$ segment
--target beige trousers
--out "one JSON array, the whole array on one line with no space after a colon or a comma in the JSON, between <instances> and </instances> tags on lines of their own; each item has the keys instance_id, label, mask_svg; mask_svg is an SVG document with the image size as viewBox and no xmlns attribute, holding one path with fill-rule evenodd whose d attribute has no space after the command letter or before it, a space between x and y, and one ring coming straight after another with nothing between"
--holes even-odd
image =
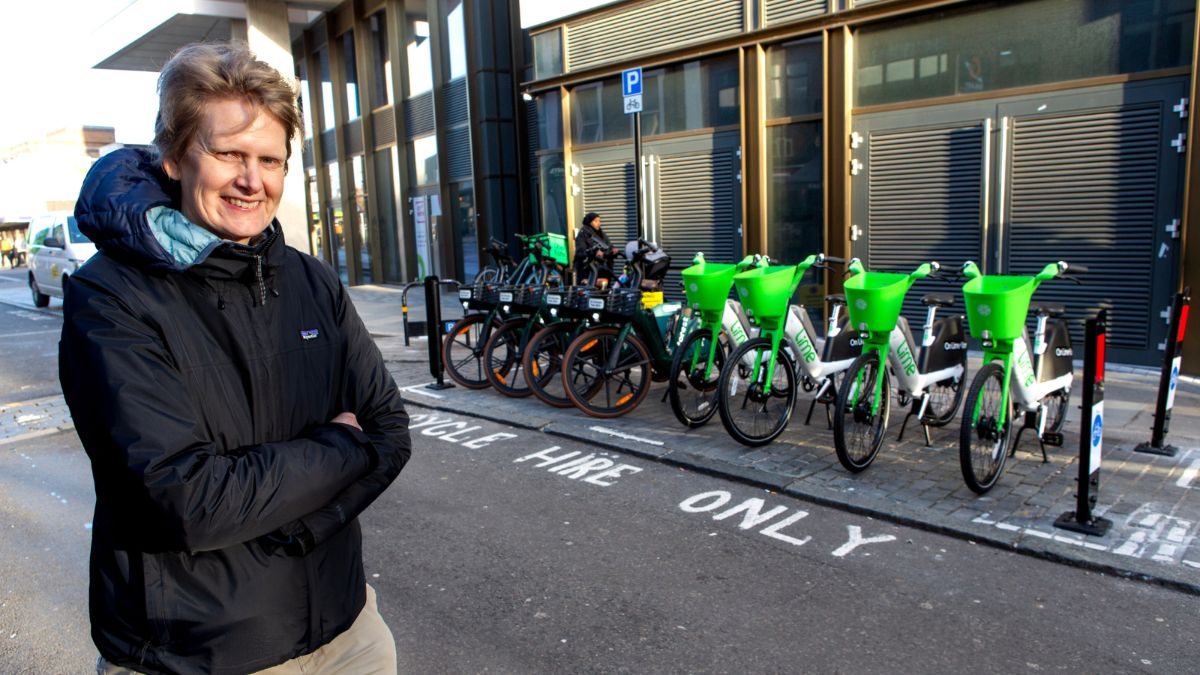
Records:
<instances>
[{"instance_id":1,"label":"beige trousers","mask_svg":"<svg viewBox=\"0 0 1200 675\"><path fill-rule=\"evenodd\" d=\"M325 645L313 652L259 672L259 675L320 675L342 673L358 675L397 675L397 653L393 635L378 612L376 592L368 583L366 587L366 604L350 628ZM97 675L141 675L135 671L111 664L101 656L97 663Z\"/></svg>"}]
</instances>

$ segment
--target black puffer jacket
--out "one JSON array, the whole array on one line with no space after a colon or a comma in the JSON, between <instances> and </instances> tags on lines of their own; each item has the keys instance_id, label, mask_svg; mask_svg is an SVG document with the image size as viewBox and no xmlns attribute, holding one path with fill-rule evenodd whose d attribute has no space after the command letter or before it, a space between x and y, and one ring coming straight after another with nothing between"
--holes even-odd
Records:
<instances>
[{"instance_id":1,"label":"black puffer jacket","mask_svg":"<svg viewBox=\"0 0 1200 675\"><path fill-rule=\"evenodd\" d=\"M212 241L187 265L165 248L146 218L151 206L179 207L173 185L143 151L122 150L100 159L86 178L76 211L80 227L101 252L70 278L60 352L60 379L77 431L92 462L97 497L91 556L90 604L93 639L106 660L143 672L240 673L262 669L316 649L350 626L366 602L358 516L396 477L410 456L408 421L397 387L338 279L327 265L285 246L276 222L256 246ZM355 412L364 430L327 422L343 411Z\"/></svg>"}]
</instances>

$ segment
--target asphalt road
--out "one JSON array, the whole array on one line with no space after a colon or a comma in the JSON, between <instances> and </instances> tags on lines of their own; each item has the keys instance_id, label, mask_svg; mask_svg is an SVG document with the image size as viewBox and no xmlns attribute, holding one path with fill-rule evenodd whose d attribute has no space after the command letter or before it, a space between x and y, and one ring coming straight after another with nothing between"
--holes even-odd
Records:
<instances>
[{"instance_id":1,"label":"asphalt road","mask_svg":"<svg viewBox=\"0 0 1200 675\"><path fill-rule=\"evenodd\" d=\"M1190 672L1196 667L1198 598L1147 584L1119 579L827 509L764 491L529 431L433 412L413 404L415 456L400 479L363 517L367 577L379 592L381 610L396 635L403 673L712 672ZM0 673L86 673L95 657L86 632L86 566L92 493L87 461L70 432L0 446Z\"/></svg>"},{"instance_id":2,"label":"asphalt road","mask_svg":"<svg viewBox=\"0 0 1200 675\"><path fill-rule=\"evenodd\" d=\"M57 352L62 323L62 307L60 299L52 298L49 307L42 309L34 307L26 281L28 270L23 267L14 270L6 269L0 270L0 344L4 344L0 356L0 404L29 400L62 393L58 383Z\"/></svg>"}]
</instances>

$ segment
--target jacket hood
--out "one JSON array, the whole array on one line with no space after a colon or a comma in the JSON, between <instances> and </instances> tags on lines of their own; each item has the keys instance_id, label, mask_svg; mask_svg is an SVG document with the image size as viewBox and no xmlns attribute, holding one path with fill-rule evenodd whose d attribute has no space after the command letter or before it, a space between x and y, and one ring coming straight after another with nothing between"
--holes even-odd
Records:
<instances>
[{"instance_id":1,"label":"jacket hood","mask_svg":"<svg viewBox=\"0 0 1200 675\"><path fill-rule=\"evenodd\" d=\"M92 166L84 180L75 211L80 230L102 251L128 264L161 271L181 271L204 262L218 249L229 249L230 253L249 253L253 248L222 240L203 228L189 222L179 210L181 199L178 183L166 176L152 151L126 148L111 153L101 158ZM272 242L281 236L280 228L273 223L269 229L273 229Z\"/></svg>"}]
</instances>

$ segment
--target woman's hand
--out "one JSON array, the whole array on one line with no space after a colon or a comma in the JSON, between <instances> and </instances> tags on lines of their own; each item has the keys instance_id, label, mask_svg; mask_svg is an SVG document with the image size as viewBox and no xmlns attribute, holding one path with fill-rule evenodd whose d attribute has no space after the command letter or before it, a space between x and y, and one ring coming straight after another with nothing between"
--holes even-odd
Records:
<instances>
[{"instance_id":1,"label":"woman's hand","mask_svg":"<svg viewBox=\"0 0 1200 675\"><path fill-rule=\"evenodd\" d=\"M362 429L355 414L350 412L342 412L331 420L332 423L344 424L350 426L362 431Z\"/></svg>"}]
</instances>

